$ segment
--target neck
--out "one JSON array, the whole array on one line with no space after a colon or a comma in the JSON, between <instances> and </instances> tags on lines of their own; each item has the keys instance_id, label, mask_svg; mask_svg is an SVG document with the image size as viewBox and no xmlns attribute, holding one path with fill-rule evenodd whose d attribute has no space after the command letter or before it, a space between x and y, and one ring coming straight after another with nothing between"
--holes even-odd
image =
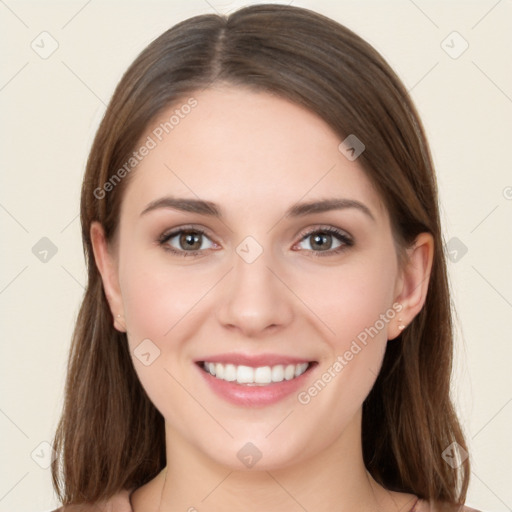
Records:
<instances>
[{"instance_id":1,"label":"neck","mask_svg":"<svg viewBox=\"0 0 512 512\"><path fill-rule=\"evenodd\" d=\"M271 512L288 512L292 510L314 510L320 512L347 512L357 510L372 512L409 511L416 499L413 495L388 491L378 484L366 470L362 456L361 435L361 412L343 432L338 439L312 458L297 461L285 467L269 468L255 466L251 469L241 471L218 464L166 426L167 466L156 478L134 493L132 500L134 512L153 510L160 512L210 512L243 510L249 512L265 510Z\"/></svg>"}]
</instances>

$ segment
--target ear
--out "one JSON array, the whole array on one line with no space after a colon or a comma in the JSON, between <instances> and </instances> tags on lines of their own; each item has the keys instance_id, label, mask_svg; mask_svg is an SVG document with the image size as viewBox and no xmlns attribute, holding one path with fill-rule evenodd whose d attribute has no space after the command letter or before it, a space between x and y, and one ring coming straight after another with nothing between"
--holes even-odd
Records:
<instances>
[{"instance_id":1,"label":"ear","mask_svg":"<svg viewBox=\"0 0 512 512\"><path fill-rule=\"evenodd\" d=\"M126 332L124 320L124 308L119 284L117 260L111 253L111 249L106 240L104 229L99 222L95 221L91 223L90 234L93 251L96 264L101 276L106 297L113 317L114 327L121 332Z\"/></svg>"},{"instance_id":2,"label":"ear","mask_svg":"<svg viewBox=\"0 0 512 512\"><path fill-rule=\"evenodd\" d=\"M429 233L420 233L410 248L407 249L407 256L405 265L397 282L397 287L395 291L395 302L401 304L402 308L395 318L394 324L389 331L388 339L394 339L399 335L421 310L425 302L427 294L433 260L434 250L434 241L433 236Z\"/></svg>"}]
</instances>

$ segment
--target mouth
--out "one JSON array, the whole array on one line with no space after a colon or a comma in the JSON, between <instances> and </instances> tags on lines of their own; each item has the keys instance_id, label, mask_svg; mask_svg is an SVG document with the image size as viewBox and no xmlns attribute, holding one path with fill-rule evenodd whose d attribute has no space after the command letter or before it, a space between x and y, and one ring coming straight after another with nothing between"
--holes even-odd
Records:
<instances>
[{"instance_id":1,"label":"mouth","mask_svg":"<svg viewBox=\"0 0 512 512\"><path fill-rule=\"evenodd\" d=\"M316 363L315 361L292 364L282 364L258 366L257 367L227 363L208 361L198 361L198 366L205 372L216 379L241 385L248 386L267 386L280 383L284 381L290 381L298 378L312 368Z\"/></svg>"},{"instance_id":2,"label":"mouth","mask_svg":"<svg viewBox=\"0 0 512 512\"><path fill-rule=\"evenodd\" d=\"M291 397L308 384L314 377L314 368L319 365L317 361L277 354L259 354L225 353L224 354L210 355L194 362L200 376L210 390L224 401L240 407L263 407L273 405Z\"/></svg>"}]
</instances>

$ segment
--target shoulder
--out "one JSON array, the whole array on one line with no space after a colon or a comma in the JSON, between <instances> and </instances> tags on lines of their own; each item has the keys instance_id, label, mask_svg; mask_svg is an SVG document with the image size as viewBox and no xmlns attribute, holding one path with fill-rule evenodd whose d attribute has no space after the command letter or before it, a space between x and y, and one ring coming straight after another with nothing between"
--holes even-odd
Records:
<instances>
[{"instance_id":1,"label":"shoulder","mask_svg":"<svg viewBox=\"0 0 512 512\"><path fill-rule=\"evenodd\" d=\"M410 512L485 512L463 505L459 506L447 503L441 502L431 502L424 500L420 499L413 508Z\"/></svg>"},{"instance_id":2,"label":"shoulder","mask_svg":"<svg viewBox=\"0 0 512 512\"><path fill-rule=\"evenodd\" d=\"M130 502L130 496L134 489L129 490L122 490L109 498L93 504L76 504L63 506L51 512L133 512Z\"/></svg>"},{"instance_id":3,"label":"shoulder","mask_svg":"<svg viewBox=\"0 0 512 512\"><path fill-rule=\"evenodd\" d=\"M51 512L133 512L130 502L130 496L134 489L130 490L124 490L107 499L95 504L79 504L63 506ZM466 506L455 506L451 504L436 502L431 502L419 499L410 512L485 512Z\"/></svg>"}]
</instances>

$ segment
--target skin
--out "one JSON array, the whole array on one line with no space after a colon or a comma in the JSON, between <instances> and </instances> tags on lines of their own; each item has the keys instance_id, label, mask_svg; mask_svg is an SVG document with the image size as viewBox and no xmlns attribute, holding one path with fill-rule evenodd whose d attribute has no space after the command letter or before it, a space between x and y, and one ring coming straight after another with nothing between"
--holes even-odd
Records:
<instances>
[{"instance_id":1,"label":"skin","mask_svg":"<svg viewBox=\"0 0 512 512\"><path fill-rule=\"evenodd\" d=\"M134 367L149 397L165 418L167 466L158 476L132 494L134 512L201 510L334 511L409 511L415 499L413 495L388 491L375 482L364 467L361 444L362 403L374 384L387 345L400 333L399 323L407 325L422 308L426 296L433 255L433 238L424 232L408 250L409 264L400 270L387 210L357 161L349 161L338 149L341 139L319 117L297 105L276 96L221 84L193 95L199 104L137 166L123 197L118 235L113 245L106 244L101 224L91 225L94 253L117 329L126 332ZM212 392L201 377L194 362L204 356L234 351L249 354L273 353L296 356L319 362L308 378L308 387L346 351L357 336L397 303L403 307L306 406L298 402L296 392L271 406L250 408L230 404ZM168 252L156 241L163 232L191 224L206 230L199 256L179 257ZM223 220L163 207L140 216L150 202L166 195L213 201L222 208ZM349 198L367 205L374 219L354 207L287 219L283 212L296 203L329 197ZM334 226L351 235L355 243L337 255L331 252L342 243L333 236L323 248L314 247L314 236L304 237L306 231L323 226ZM252 236L264 251L253 263L247 263L235 250L247 236ZM146 338L159 348L161 354L147 367L132 352ZM236 456L247 442L253 443L263 456L250 470ZM166 243L187 252L178 235ZM175 105L157 119L155 126L172 115ZM151 134L152 126L141 140Z\"/></svg>"}]
</instances>

